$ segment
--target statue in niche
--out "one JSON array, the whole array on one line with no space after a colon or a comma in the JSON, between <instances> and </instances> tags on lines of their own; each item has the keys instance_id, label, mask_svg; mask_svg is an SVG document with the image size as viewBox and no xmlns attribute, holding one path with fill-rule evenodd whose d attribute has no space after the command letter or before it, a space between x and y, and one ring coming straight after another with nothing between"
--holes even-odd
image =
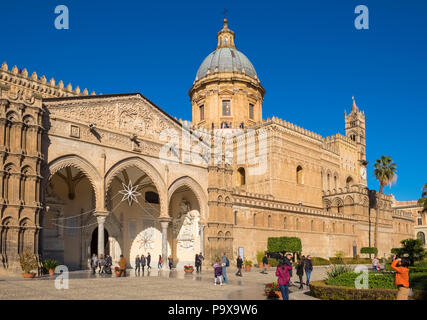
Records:
<instances>
[{"instance_id":1,"label":"statue in niche","mask_svg":"<svg viewBox=\"0 0 427 320\"><path fill-rule=\"evenodd\" d=\"M184 249L193 249L195 240L197 236L198 226L199 214L197 210L190 210L190 206L189 201L183 200L180 205L180 212L177 219L174 222L174 231L177 236L178 246Z\"/></svg>"}]
</instances>

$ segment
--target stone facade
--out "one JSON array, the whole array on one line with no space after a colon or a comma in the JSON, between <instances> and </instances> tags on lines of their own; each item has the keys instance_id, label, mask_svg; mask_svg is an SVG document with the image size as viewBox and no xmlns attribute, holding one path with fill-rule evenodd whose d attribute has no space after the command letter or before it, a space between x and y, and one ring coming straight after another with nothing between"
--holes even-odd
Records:
<instances>
[{"instance_id":1,"label":"stone facade","mask_svg":"<svg viewBox=\"0 0 427 320\"><path fill-rule=\"evenodd\" d=\"M193 109L193 122L179 122L140 94L95 95L59 82L18 70L16 66L11 69L4 63L0 70L0 151L2 162L0 194L2 204L0 245L2 256L2 268L17 271L19 254L26 250L42 256L56 259L73 269L87 268L91 253L110 253L115 263L123 252L132 267L135 255L151 253L154 266L159 255L172 257L177 266L193 263L195 253L203 252L208 260L225 250L233 258L242 250L245 257L254 261L257 251L265 250L268 236L297 236L301 238L305 255L328 257L341 250L350 257L355 247L359 250L373 239L375 216L379 214L378 245L380 256L385 255L403 239L414 236L412 213L392 208L392 198L388 195L377 195L378 211L370 209L366 179L366 149L365 116L353 100L351 112L345 115L345 136L339 134L326 138L276 117L262 119L262 103L265 91L257 77L234 70L227 72L212 71L195 81L189 93ZM226 24L218 34L218 48L235 48L234 35ZM195 146L209 155L215 155L218 144L209 145L207 141L220 141L220 159L211 156L207 161L193 161ZM136 186L133 200L126 199L126 189ZM224 161L227 147L235 156L229 161ZM205 130L196 139L191 134L198 129ZM222 110L230 111L224 119ZM199 113L203 104L204 117Z\"/></svg>"},{"instance_id":2,"label":"stone facade","mask_svg":"<svg viewBox=\"0 0 427 320\"><path fill-rule=\"evenodd\" d=\"M426 240L427 236L427 212L423 211L423 207L420 206L416 200L410 201L396 201L393 197L393 208L401 210L408 211L412 213L414 218L414 236L419 239L423 242L425 247L427 248L427 244Z\"/></svg>"}]
</instances>

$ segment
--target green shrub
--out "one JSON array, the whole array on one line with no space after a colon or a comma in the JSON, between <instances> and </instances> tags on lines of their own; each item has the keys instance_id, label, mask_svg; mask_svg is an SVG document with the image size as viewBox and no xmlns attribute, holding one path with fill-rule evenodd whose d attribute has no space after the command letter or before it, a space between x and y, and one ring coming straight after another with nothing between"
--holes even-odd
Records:
<instances>
[{"instance_id":1,"label":"green shrub","mask_svg":"<svg viewBox=\"0 0 427 320\"><path fill-rule=\"evenodd\" d=\"M410 272L410 285L413 289L418 290L423 290L427 292L427 272L422 273L420 272L414 273Z\"/></svg>"},{"instance_id":2,"label":"green shrub","mask_svg":"<svg viewBox=\"0 0 427 320\"><path fill-rule=\"evenodd\" d=\"M268 258L268 264L272 267L277 267L279 263L279 261L275 259L271 258Z\"/></svg>"},{"instance_id":3,"label":"green shrub","mask_svg":"<svg viewBox=\"0 0 427 320\"><path fill-rule=\"evenodd\" d=\"M360 251L361 254L372 254L376 255L378 253L378 249L375 247L362 247Z\"/></svg>"},{"instance_id":4,"label":"green shrub","mask_svg":"<svg viewBox=\"0 0 427 320\"><path fill-rule=\"evenodd\" d=\"M54 270L58 265L59 267L59 262L55 260L47 259L45 261L44 259L43 267L47 270L52 269Z\"/></svg>"},{"instance_id":5,"label":"green shrub","mask_svg":"<svg viewBox=\"0 0 427 320\"><path fill-rule=\"evenodd\" d=\"M269 252L290 252L294 253L301 252L302 250L302 246L300 238L294 237L269 237L268 240L267 247Z\"/></svg>"},{"instance_id":6,"label":"green shrub","mask_svg":"<svg viewBox=\"0 0 427 320\"><path fill-rule=\"evenodd\" d=\"M337 277L342 274L348 273L354 270L349 266L345 265L336 265L327 270L327 278L329 279Z\"/></svg>"},{"instance_id":7,"label":"green shrub","mask_svg":"<svg viewBox=\"0 0 427 320\"><path fill-rule=\"evenodd\" d=\"M326 259L319 257L313 257L311 258L313 266L329 265L330 263L331 262L327 259Z\"/></svg>"},{"instance_id":8,"label":"green shrub","mask_svg":"<svg viewBox=\"0 0 427 320\"><path fill-rule=\"evenodd\" d=\"M261 251L258 251L256 254L256 258L258 263L262 263L263 257L265 256L265 252Z\"/></svg>"},{"instance_id":9,"label":"green shrub","mask_svg":"<svg viewBox=\"0 0 427 320\"><path fill-rule=\"evenodd\" d=\"M344 263L342 258L332 257L330 257L329 260L331 264L342 264Z\"/></svg>"},{"instance_id":10,"label":"green shrub","mask_svg":"<svg viewBox=\"0 0 427 320\"><path fill-rule=\"evenodd\" d=\"M412 266L418 261L422 261L426 255L426 251L424 248L422 241L419 239L405 239L401 241L402 247L400 248L394 248L392 249L392 253L396 254L397 256L401 256L408 253L408 257L410 261L410 265Z\"/></svg>"},{"instance_id":11,"label":"green shrub","mask_svg":"<svg viewBox=\"0 0 427 320\"><path fill-rule=\"evenodd\" d=\"M38 263L36 259L34 254L30 251L24 251L20 256L20 264L21 268L24 273L29 273L33 270L37 269L38 267Z\"/></svg>"},{"instance_id":12,"label":"green shrub","mask_svg":"<svg viewBox=\"0 0 427 320\"><path fill-rule=\"evenodd\" d=\"M395 289L394 280L394 274L372 273L368 273L369 287L370 289L374 288L391 289ZM355 281L357 277L361 275L361 273L349 272L345 273L341 273L335 277L331 277L327 279L325 283L329 285L342 286L348 287L355 288Z\"/></svg>"}]
</instances>

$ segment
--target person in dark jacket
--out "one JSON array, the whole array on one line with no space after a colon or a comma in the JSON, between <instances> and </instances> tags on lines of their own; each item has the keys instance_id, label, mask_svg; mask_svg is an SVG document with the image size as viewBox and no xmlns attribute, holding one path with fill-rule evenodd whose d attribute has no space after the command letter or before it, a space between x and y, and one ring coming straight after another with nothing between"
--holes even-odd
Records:
<instances>
[{"instance_id":1,"label":"person in dark jacket","mask_svg":"<svg viewBox=\"0 0 427 320\"><path fill-rule=\"evenodd\" d=\"M171 271L173 267L173 257L170 255L168 258L168 264Z\"/></svg>"},{"instance_id":2,"label":"person in dark jacket","mask_svg":"<svg viewBox=\"0 0 427 320\"><path fill-rule=\"evenodd\" d=\"M140 268L141 260L138 254L135 259L135 275L138 275L136 274L140 275Z\"/></svg>"},{"instance_id":3,"label":"person in dark jacket","mask_svg":"<svg viewBox=\"0 0 427 320\"><path fill-rule=\"evenodd\" d=\"M303 256L298 262L297 266L296 267L296 274L298 275L300 284L299 290L303 288L303 279L304 271L305 261L305 257Z\"/></svg>"},{"instance_id":4,"label":"person in dark jacket","mask_svg":"<svg viewBox=\"0 0 427 320\"><path fill-rule=\"evenodd\" d=\"M146 258L147 266L147 270L151 269L150 262L151 264L151 257L150 253L148 253Z\"/></svg>"},{"instance_id":5,"label":"person in dark jacket","mask_svg":"<svg viewBox=\"0 0 427 320\"><path fill-rule=\"evenodd\" d=\"M200 252L199 255L199 259L200 263L199 270L200 274L202 271L202 266L204 259L204 255L203 257L202 252Z\"/></svg>"},{"instance_id":6,"label":"person in dark jacket","mask_svg":"<svg viewBox=\"0 0 427 320\"><path fill-rule=\"evenodd\" d=\"M199 273L200 271L200 263L201 265L200 261L201 262L198 254L195 255L195 260L196 272Z\"/></svg>"},{"instance_id":7,"label":"person in dark jacket","mask_svg":"<svg viewBox=\"0 0 427 320\"><path fill-rule=\"evenodd\" d=\"M261 271L261 273L266 274L267 274L267 270L268 260L267 254L266 252L262 260L263 266L263 271Z\"/></svg>"},{"instance_id":8,"label":"person in dark jacket","mask_svg":"<svg viewBox=\"0 0 427 320\"><path fill-rule=\"evenodd\" d=\"M238 270L237 269L236 276L238 276L242 277L241 268L242 270L243 261L241 257L239 255L236 262L237 266Z\"/></svg>"},{"instance_id":9,"label":"person in dark jacket","mask_svg":"<svg viewBox=\"0 0 427 320\"><path fill-rule=\"evenodd\" d=\"M142 254L140 259L140 263L142 270L142 274L144 275L145 268L146 264L146 259L144 255Z\"/></svg>"},{"instance_id":10,"label":"person in dark jacket","mask_svg":"<svg viewBox=\"0 0 427 320\"><path fill-rule=\"evenodd\" d=\"M311 259L311 257L312 256L308 255L306 260L305 261L305 265L304 267L305 271L307 280L306 281L306 285L309 286L310 279L311 273L313 269L313 265Z\"/></svg>"}]
</instances>

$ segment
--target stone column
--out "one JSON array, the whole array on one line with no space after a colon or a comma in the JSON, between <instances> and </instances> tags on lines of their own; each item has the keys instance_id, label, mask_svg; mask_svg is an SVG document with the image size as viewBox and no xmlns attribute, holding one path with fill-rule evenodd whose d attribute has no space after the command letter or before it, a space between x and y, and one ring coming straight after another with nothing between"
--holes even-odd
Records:
<instances>
[{"instance_id":1,"label":"stone column","mask_svg":"<svg viewBox=\"0 0 427 320\"><path fill-rule=\"evenodd\" d=\"M104 225L106 217L106 215L100 214L96 214L98 225L98 258L100 255L104 255Z\"/></svg>"},{"instance_id":2,"label":"stone column","mask_svg":"<svg viewBox=\"0 0 427 320\"><path fill-rule=\"evenodd\" d=\"M168 240L167 230L168 230L169 221L161 221L160 224L161 224L162 234L162 259L163 261L162 270L167 271L168 267L168 252L167 248Z\"/></svg>"},{"instance_id":3,"label":"stone column","mask_svg":"<svg viewBox=\"0 0 427 320\"><path fill-rule=\"evenodd\" d=\"M203 256L205 256L204 243L204 230L205 226L206 225L202 224L200 226L200 251L201 251Z\"/></svg>"}]
</instances>

